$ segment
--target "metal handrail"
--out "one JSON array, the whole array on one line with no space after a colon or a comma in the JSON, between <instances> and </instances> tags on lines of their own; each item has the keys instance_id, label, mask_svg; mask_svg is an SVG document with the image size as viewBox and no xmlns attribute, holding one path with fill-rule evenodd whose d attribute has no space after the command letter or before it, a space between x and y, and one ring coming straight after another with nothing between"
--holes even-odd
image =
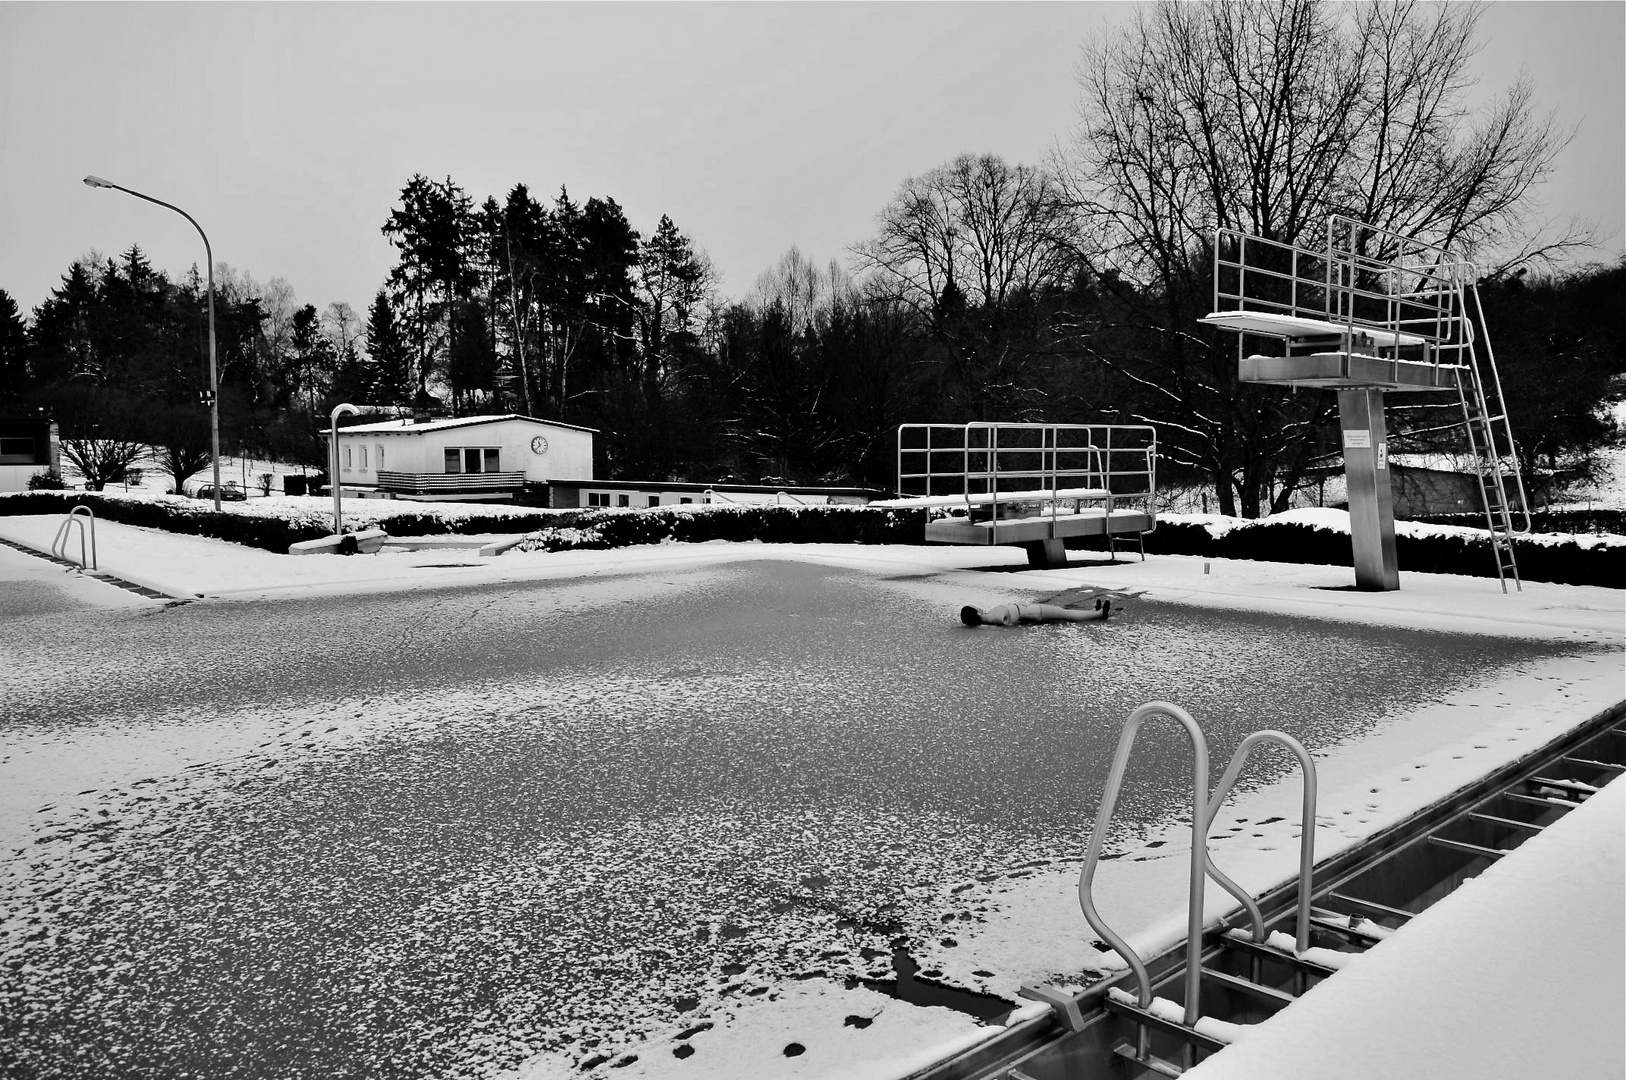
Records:
<instances>
[{"instance_id":1,"label":"metal handrail","mask_svg":"<svg viewBox=\"0 0 1626 1080\"><path fill-rule=\"evenodd\" d=\"M1455 301L1463 280L1471 280L1473 265L1439 254L1434 265L1409 267L1382 261L1355 250L1353 238L1341 246L1336 238L1337 225L1349 219L1329 220L1325 249L1319 251L1226 228L1215 230L1213 259L1214 311L1253 310L1321 320L1340 326L1348 347L1354 334L1375 330L1423 336L1427 353L1461 352L1472 330L1460 303ZM1395 279L1397 275L1417 277L1417 288L1408 288L1403 280L1388 288L1363 284L1365 277ZM1285 298L1268 296L1249 283L1261 281L1285 283ZM1276 252L1286 269L1272 268L1258 252ZM1320 293L1318 300L1304 294L1311 286ZM1373 307L1382 307L1382 317L1376 317Z\"/></svg>"},{"instance_id":2,"label":"metal handrail","mask_svg":"<svg viewBox=\"0 0 1626 1080\"><path fill-rule=\"evenodd\" d=\"M897 453L897 491L904 494L962 497L968 514L976 497L993 495L995 520L1001 515L1000 502L1021 501L1025 492L1059 491L1071 480L1106 493L1099 497L1109 505L1121 499L1149 498L1155 495L1156 430L1148 425L1082 425L1027 423L974 422L962 425L906 424L899 427ZM1020 432L1037 445L1011 445L1005 438ZM1059 500L1040 496L1052 515L1060 513ZM944 456L952 454L953 466L939 465ZM1017 486L1022 481L1036 482L1037 488ZM1080 439L1069 446L1069 436Z\"/></svg>"},{"instance_id":3,"label":"metal handrail","mask_svg":"<svg viewBox=\"0 0 1626 1080\"><path fill-rule=\"evenodd\" d=\"M1303 788L1296 942L1296 950L1301 954L1309 945L1317 784L1314 763L1305 747L1293 737L1277 730L1263 730L1250 735L1240 744L1207 805L1203 849L1205 868L1208 874L1242 904L1248 914L1255 940L1262 943L1266 936L1261 913L1256 901L1214 866L1208 846L1207 832L1252 750L1263 742L1274 741L1288 748L1299 761L1303 778Z\"/></svg>"},{"instance_id":4,"label":"metal handrail","mask_svg":"<svg viewBox=\"0 0 1626 1080\"><path fill-rule=\"evenodd\" d=\"M95 532L95 517L91 507L81 504L73 507L61 524L50 549L52 555L65 561L71 561L67 552L67 542L71 524L78 524L81 550L79 562L81 570L86 569L99 570L99 564L96 551ZM85 548L87 527L85 522L88 517L89 523L89 560L86 559ZM84 512L84 517L80 517L80 511Z\"/></svg>"},{"instance_id":5,"label":"metal handrail","mask_svg":"<svg viewBox=\"0 0 1626 1080\"><path fill-rule=\"evenodd\" d=\"M1209 829L1254 748L1267 740L1283 745L1297 757L1303 774L1303 787L1296 948L1300 954L1309 947L1317 785L1313 760L1300 741L1276 729L1256 732L1243 739L1211 796L1208 791L1209 750L1206 739L1196 721L1181 707L1155 700L1136 709L1125 722L1102 794L1078 886L1079 904L1088 924L1128 964L1135 977L1140 1008L1149 1008L1153 998L1148 968L1137 952L1102 919L1093 902L1093 879L1127 767L1128 758L1142 723L1163 715L1181 724L1193 746L1192 844L1190 858L1184 1004L1184 1023L1192 1027L1200 1016L1201 962L1205 880L1210 877L1246 909L1256 942L1266 940L1264 922L1257 902L1214 864L1209 847Z\"/></svg>"},{"instance_id":6,"label":"metal handrail","mask_svg":"<svg viewBox=\"0 0 1626 1080\"><path fill-rule=\"evenodd\" d=\"M1524 528L1510 530L1516 533L1528 534L1533 528L1528 499L1517 454L1509 417L1493 349L1487 332L1484 338L1484 345L1502 426L1507 443L1507 454L1519 499L1519 508L1524 520ZM1476 280L1471 289L1479 319L1484 320L1482 301ZM1511 507L1504 488L1501 492L1504 507L1508 510L1511 527ZM1500 450L1493 442L1490 448L1493 458L1499 462L1501 458ZM1483 398L1484 381L1479 375L1476 361L1475 376ZM1486 409L1488 422L1488 402L1481 401L1481 407ZM1497 473L1499 488L1502 479L1499 467ZM1477 361L1477 353L1471 350L1469 355Z\"/></svg>"},{"instance_id":7,"label":"metal handrail","mask_svg":"<svg viewBox=\"0 0 1626 1080\"><path fill-rule=\"evenodd\" d=\"M1190 863L1184 1018L1188 1027L1195 1024L1200 1015L1201 956L1208 794L1209 756L1206 738L1189 713L1175 705L1157 700L1138 707L1125 722L1105 786L1078 885L1079 904L1088 923L1129 965L1136 976L1140 1008L1149 1008L1152 1001L1152 988L1146 965L1134 949L1108 926L1095 909L1092 892L1093 878L1136 734L1144 722L1160 715L1174 720L1184 728L1193 746L1192 845Z\"/></svg>"}]
</instances>

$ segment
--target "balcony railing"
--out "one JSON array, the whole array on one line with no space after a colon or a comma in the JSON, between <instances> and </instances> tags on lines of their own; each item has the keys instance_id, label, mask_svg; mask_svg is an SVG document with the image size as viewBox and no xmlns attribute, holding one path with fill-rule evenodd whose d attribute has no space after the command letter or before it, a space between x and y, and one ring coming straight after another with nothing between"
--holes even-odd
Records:
<instances>
[{"instance_id":1,"label":"balcony railing","mask_svg":"<svg viewBox=\"0 0 1626 1080\"><path fill-rule=\"evenodd\" d=\"M438 473L414 473L385 470L379 470L377 474L377 486L380 491L419 495L509 492L521 489L525 481L525 473L518 471L450 474Z\"/></svg>"}]
</instances>

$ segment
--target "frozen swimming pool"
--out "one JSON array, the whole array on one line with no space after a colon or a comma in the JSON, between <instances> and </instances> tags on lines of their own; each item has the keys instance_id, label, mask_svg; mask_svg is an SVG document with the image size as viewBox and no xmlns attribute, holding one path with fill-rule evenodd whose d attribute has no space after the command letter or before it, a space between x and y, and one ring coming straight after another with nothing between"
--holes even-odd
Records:
<instances>
[{"instance_id":1,"label":"frozen swimming pool","mask_svg":"<svg viewBox=\"0 0 1626 1080\"><path fill-rule=\"evenodd\" d=\"M489 1073L541 1049L567 1048L575 1064L624 1059L626 1032L701 1021L718 1001L773 994L803 978L888 978L895 944L941 952L989 914L975 883L1077 860L1122 717L1149 697L1178 700L1204 723L1221 758L1247 731L1278 725L1320 748L1506 666L1573 651L1576 647L1369 628L1133 602L1109 624L971 631L956 620L958 605L1009 598L994 574L980 597L932 579L894 580L776 561L653 575L623 583L174 609L160 623L106 615L95 652L63 671L55 629L31 625L6 701L6 754L43 753L107 726L125 740L208 733L222 752L184 776L162 773L47 809L51 838L10 859L4 887L21 913L5 924L7 1069L44 1075L405 1076ZM1175 813L1187 759L1180 743L1149 730L1127 820L1154 823Z\"/></svg>"}]
</instances>

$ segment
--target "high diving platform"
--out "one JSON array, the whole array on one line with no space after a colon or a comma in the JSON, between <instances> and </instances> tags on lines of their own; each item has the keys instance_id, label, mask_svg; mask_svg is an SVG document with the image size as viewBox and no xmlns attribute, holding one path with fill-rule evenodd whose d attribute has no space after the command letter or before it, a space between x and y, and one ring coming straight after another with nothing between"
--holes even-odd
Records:
<instances>
[{"instance_id":1,"label":"high diving platform","mask_svg":"<svg viewBox=\"0 0 1626 1080\"><path fill-rule=\"evenodd\" d=\"M1215 231L1213 246L1213 310L1198 322L1236 334L1238 382L1336 391L1348 487L1354 569L1358 589L1391 590L1399 588L1384 394L1446 392L1456 397L1503 590L1519 580L1511 537L1530 531L1530 518L1518 458L1478 294L1476 268L1447 249L1336 214L1328 219L1323 246L1310 248L1223 228Z\"/></svg>"},{"instance_id":2,"label":"high diving platform","mask_svg":"<svg viewBox=\"0 0 1626 1080\"><path fill-rule=\"evenodd\" d=\"M1087 425L975 422L966 424L905 424L898 430L898 498L868 504L885 508L927 508L937 512L925 526L926 542L968 545L1013 545L1023 547L1035 568L1065 564L1065 539L1072 537L1105 537L1110 547L1116 537L1141 538L1155 529L1156 433L1149 425Z\"/></svg>"}]
</instances>

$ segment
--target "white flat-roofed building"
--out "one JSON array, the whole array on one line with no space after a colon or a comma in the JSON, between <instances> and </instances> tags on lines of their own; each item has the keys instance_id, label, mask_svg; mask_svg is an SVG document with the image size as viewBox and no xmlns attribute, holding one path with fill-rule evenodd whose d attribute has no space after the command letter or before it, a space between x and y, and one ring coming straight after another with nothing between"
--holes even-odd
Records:
<instances>
[{"instance_id":1,"label":"white flat-roofed building","mask_svg":"<svg viewBox=\"0 0 1626 1080\"><path fill-rule=\"evenodd\" d=\"M43 474L60 475L60 442L56 423L41 415L20 415L16 416L0 416L0 491L24 491L33 477Z\"/></svg>"},{"instance_id":2,"label":"white flat-roofed building","mask_svg":"<svg viewBox=\"0 0 1626 1080\"><path fill-rule=\"evenodd\" d=\"M508 501L527 489L543 490L556 481L580 482L593 480L593 429L518 415L486 415L425 420L406 418L341 427L338 431L338 482L347 494L426 501Z\"/></svg>"}]
</instances>

